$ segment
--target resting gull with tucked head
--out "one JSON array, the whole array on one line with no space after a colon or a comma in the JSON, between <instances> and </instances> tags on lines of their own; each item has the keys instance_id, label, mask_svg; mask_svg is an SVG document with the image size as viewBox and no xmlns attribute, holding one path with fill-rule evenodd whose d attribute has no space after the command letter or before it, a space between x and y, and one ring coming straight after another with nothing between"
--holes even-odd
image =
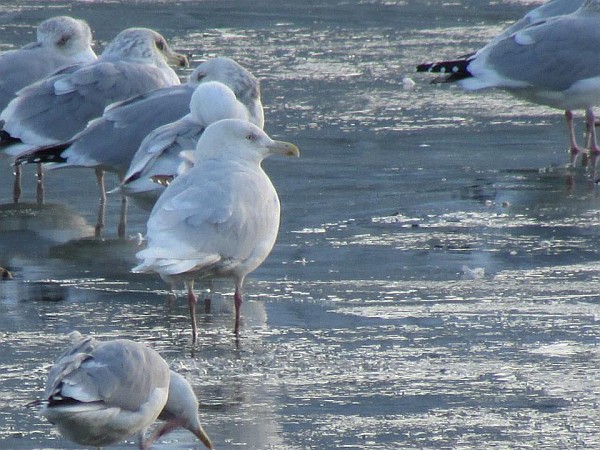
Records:
<instances>
[{"instance_id":1,"label":"resting gull with tucked head","mask_svg":"<svg viewBox=\"0 0 600 450\"><path fill-rule=\"evenodd\" d=\"M132 161L121 187L122 192L129 196L139 200L140 205L152 207L165 188L162 184L152 181L153 176L166 177L171 179L175 177L182 162L180 152L193 153L190 149L195 148L199 138L207 126L219 120L230 118L243 119L253 121L249 109L237 99L233 91L222 83L215 81L199 84L192 96L190 103L190 113L176 121L158 128L151 132L142 142Z\"/></svg>"},{"instance_id":2,"label":"resting gull with tucked head","mask_svg":"<svg viewBox=\"0 0 600 450\"><path fill-rule=\"evenodd\" d=\"M24 46L20 49L10 50L0 55L0 111L5 108L21 89L52 74L58 70L68 67L86 64L94 61L98 58L92 48L92 33L90 27L85 21L66 16L57 16L44 20L37 28L37 40ZM21 195L21 172L17 167L13 193L13 197L16 203ZM4 135L5 145L14 142L9 136ZM42 195L42 185L38 184L38 197ZM38 166L38 177L41 177L41 168Z\"/></svg>"},{"instance_id":3,"label":"resting gull with tucked head","mask_svg":"<svg viewBox=\"0 0 600 450\"><path fill-rule=\"evenodd\" d=\"M92 33L90 27L85 21L66 16L57 16L45 20L37 26L37 40L18 49L6 51L0 55L0 110L4 109L15 96L19 90L34 82L46 77L61 68L79 63L84 64L98 59L92 48Z\"/></svg>"},{"instance_id":4,"label":"resting gull with tucked head","mask_svg":"<svg viewBox=\"0 0 600 450\"><path fill-rule=\"evenodd\" d=\"M209 125L199 139L195 152L195 164L190 170L176 177L159 198L152 211L147 224L147 248L136 254L141 263L132 270L136 272L155 272L172 285L179 280L185 282L192 325L192 341L196 339L196 328L194 280L215 277L233 278L235 285L235 335L239 335L243 283L246 275L256 269L268 256L277 238L280 218L280 204L276 190L261 166L263 159L273 154L299 156L299 149L293 144L273 140L257 126L247 121L238 119L224 119Z\"/></svg>"}]
</instances>

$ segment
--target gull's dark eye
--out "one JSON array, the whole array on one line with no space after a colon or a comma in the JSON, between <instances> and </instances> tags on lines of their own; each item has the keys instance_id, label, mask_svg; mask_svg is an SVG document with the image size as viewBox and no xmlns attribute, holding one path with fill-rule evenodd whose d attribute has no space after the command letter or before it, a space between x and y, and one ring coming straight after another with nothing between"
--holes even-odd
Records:
<instances>
[{"instance_id":1,"label":"gull's dark eye","mask_svg":"<svg viewBox=\"0 0 600 450\"><path fill-rule=\"evenodd\" d=\"M163 51L165 48L165 42L161 40L157 40L159 41L156 41L156 47L161 51Z\"/></svg>"},{"instance_id":2,"label":"gull's dark eye","mask_svg":"<svg viewBox=\"0 0 600 450\"><path fill-rule=\"evenodd\" d=\"M61 47L65 45L69 40L69 36L67 35L62 35L60 39L57 42L57 46Z\"/></svg>"}]
</instances>

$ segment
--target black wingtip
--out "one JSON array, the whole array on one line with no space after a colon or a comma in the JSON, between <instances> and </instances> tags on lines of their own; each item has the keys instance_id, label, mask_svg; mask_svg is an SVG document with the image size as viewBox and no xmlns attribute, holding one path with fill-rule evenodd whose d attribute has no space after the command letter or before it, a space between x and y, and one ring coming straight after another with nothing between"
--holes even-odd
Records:
<instances>
[{"instance_id":1,"label":"black wingtip","mask_svg":"<svg viewBox=\"0 0 600 450\"><path fill-rule=\"evenodd\" d=\"M22 164L35 163L64 163L68 160L62 156L62 152L68 148L72 143L63 143L65 144L60 144L38 148L32 151L22 155L16 158L13 164L17 166Z\"/></svg>"},{"instance_id":2,"label":"black wingtip","mask_svg":"<svg viewBox=\"0 0 600 450\"><path fill-rule=\"evenodd\" d=\"M13 137L9 133L2 129L1 131L0 129L0 147L6 147L15 144L22 143L21 139Z\"/></svg>"},{"instance_id":3,"label":"black wingtip","mask_svg":"<svg viewBox=\"0 0 600 450\"><path fill-rule=\"evenodd\" d=\"M167 186L172 182L175 177L174 175L155 175L149 178L155 183L162 186Z\"/></svg>"},{"instance_id":4,"label":"black wingtip","mask_svg":"<svg viewBox=\"0 0 600 450\"><path fill-rule=\"evenodd\" d=\"M141 172L139 171L137 172L136 172L130 176L124 179L121 184L123 185L127 185L127 184L139 179L141 176Z\"/></svg>"},{"instance_id":5,"label":"black wingtip","mask_svg":"<svg viewBox=\"0 0 600 450\"><path fill-rule=\"evenodd\" d=\"M456 59L458 60L453 60L430 63L419 64L416 68L418 72L438 73L443 76L435 79L434 82L452 82L471 77L471 73L468 71L469 59Z\"/></svg>"},{"instance_id":6,"label":"black wingtip","mask_svg":"<svg viewBox=\"0 0 600 450\"><path fill-rule=\"evenodd\" d=\"M416 71L419 72L429 72L433 71L431 69L434 65L436 63L423 63L418 65L417 64Z\"/></svg>"}]
</instances>

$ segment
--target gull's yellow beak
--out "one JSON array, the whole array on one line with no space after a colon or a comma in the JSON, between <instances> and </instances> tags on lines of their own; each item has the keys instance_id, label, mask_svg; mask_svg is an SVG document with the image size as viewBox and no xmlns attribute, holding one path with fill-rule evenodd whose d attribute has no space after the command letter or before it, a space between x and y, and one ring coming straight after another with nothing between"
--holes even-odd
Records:
<instances>
[{"instance_id":1,"label":"gull's yellow beak","mask_svg":"<svg viewBox=\"0 0 600 450\"><path fill-rule=\"evenodd\" d=\"M196 436L207 448L212 450L214 448L210 439L203 429L201 427L194 433Z\"/></svg>"},{"instance_id":2,"label":"gull's yellow beak","mask_svg":"<svg viewBox=\"0 0 600 450\"><path fill-rule=\"evenodd\" d=\"M300 152L297 146L291 143L283 141L278 141L274 140L273 143L267 146L271 153L286 156L293 156L298 157L300 156Z\"/></svg>"},{"instance_id":3,"label":"gull's yellow beak","mask_svg":"<svg viewBox=\"0 0 600 450\"><path fill-rule=\"evenodd\" d=\"M188 67L189 63L188 59L185 55L175 52L172 51L164 54L168 63L179 67Z\"/></svg>"}]
</instances>

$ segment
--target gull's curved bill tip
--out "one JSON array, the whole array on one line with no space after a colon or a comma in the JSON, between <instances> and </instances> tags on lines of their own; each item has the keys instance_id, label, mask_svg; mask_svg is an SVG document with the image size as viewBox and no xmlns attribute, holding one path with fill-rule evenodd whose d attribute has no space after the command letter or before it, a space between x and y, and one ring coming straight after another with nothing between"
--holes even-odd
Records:
<instances>
[{"instance_id":1,"label":"gull's curved bill tip","mask_svg":"<svg viewBox=\"0 0 600 450\"><path fill-rule=\"evenodd\" d=\"M285 156L292 156L299 157L300 153L299 149L296 145L289 142L281 141L273 141L268 147L271 152L275 154L279 154Z\"/></svg>"},{"instance_id":2,"label":"gull's curved bill tip","mask_svg":"<svg viewBox=\"0 0 600 450\"><path fill-rule=\"evenodd\" d=\"M212 443L210 439L206 433L201 427L197 432L194 433L196 436L208 449L213 450L214 448Z\"/></svg>"},{"instance_id":3,"label":"gull's curved bill tip","mask_svg":"<svg viewBox=\"0 0 600 450\"><path fill-rule=\"evenodd\" d=\"M169 63L180 67L188 67L189 65L189 61L187 56L183 54L175 52L174 52L170 55L168 55L167 60Z\"/></svg>"}]
</instances>

